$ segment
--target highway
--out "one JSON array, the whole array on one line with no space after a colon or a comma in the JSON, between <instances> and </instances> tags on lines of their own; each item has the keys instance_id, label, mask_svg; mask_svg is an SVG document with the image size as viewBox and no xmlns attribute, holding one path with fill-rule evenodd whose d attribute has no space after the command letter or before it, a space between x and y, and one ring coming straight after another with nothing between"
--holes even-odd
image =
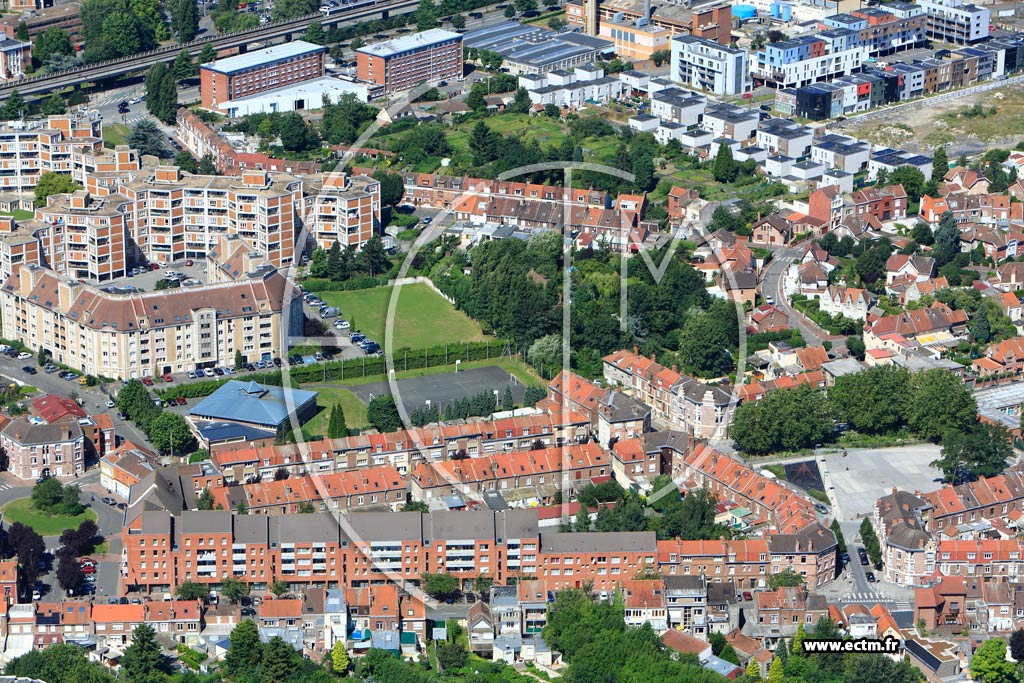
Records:
<instances>
[{"instance_id":1,"label":"highway","mask_svg":"<svg viewBox=\"0 0 1024 683\"><path fill-rule=\"evenodd\" d=\"M233 48L243 49L255 43L270 42L280 39L290 40L305 31L306 27L314 21L320 21L325 29L332 26L349 24L399 13L410 13L418 7L418 0L382 0L374 5L357 8L349 12L326 17L319 13L293 19L278 21L261 27L195 40L185 45L170 45L133 56L25 79L0 86L0 99L6 98L14 88L22 95L42 94L58 91L69 86L101 80L147 69L158 62L171 63L182 49L187 49L191 55L196 56L208 42L218 51Z\"/></svg>"}]
</instances>

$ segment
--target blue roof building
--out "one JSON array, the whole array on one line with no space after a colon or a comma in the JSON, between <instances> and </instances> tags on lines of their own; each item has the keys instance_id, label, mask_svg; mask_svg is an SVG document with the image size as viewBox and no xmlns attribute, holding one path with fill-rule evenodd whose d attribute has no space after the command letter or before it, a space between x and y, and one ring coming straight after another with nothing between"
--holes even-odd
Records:
<instances>
[{"instance_id":1,"label":"blue roof building","mask_svg":"<svg viewBox=\"0 0 1024 683\"><path fill-rule=\"evenodd\" d=\"M316 411L317 392L263 385L254 381L246 382L230 380L188 412L193 421L200 420L230 422L275 430L293 415L302 423Z\"/></svg>"}]
</instances>

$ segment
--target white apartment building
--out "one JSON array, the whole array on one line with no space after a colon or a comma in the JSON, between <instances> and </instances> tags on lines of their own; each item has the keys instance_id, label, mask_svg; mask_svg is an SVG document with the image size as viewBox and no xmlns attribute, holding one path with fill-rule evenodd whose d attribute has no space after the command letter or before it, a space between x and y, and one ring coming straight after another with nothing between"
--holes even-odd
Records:
<instances>
[{"instance_id":1,"label":"white apartment building","mask_svg":"<svg viewBox=\"0 0 1024 683\"><path fill-rule=\"evenodd\" d=\"M688 87L711 92L718 96L742 94L750 89L750 77L747 51L722 45L715 41L688 35L678 35L671 40L671 68L670 75L672 79Z\"/></svg>"},{"instance_id":2,"label":"white apartment building","mask_svg":"<svg viewBox=\"0 0 1024 683\"><path fill-rule=\"evenodd\" d=\"M576 67L574 71L556 70L541 74L528 74L520 77L520 84L527 89L532 103L542 105L553 104L563 108L578 109L588 101L605 104L622 96L626 86L621 78L604 75L604 70L593 65L582 65Z\"/></svg>"},{"instance_id":3,"label":"white apartment building","mask_svg":"<svg viewBox=\"0 0 1024 683\"><path fill-rule=\"evenodd\" d=\"M970 44L988 38L991 15L990 9L959 0L921 0L917 3L926 11L926 33L928 38L960 45Z\"/></svg>"}]
</instances>

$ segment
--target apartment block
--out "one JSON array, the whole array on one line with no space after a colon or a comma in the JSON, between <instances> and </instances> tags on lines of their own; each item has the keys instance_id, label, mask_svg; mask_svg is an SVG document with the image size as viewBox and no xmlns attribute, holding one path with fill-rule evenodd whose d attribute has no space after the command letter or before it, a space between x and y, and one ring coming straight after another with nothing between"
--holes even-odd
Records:
<instances>
[{"instance_id":1,"label":"apartment block","mask_svg":"<svg viewBox=\"0 0 1024 683\"><path fill-rule=\"evenodd\" d=\"M337 242L356 251L380 230L380 183L365 175L350 176L343 173L332 173L309 178L306 192L304 222L308 235L315 240L318 247L328 250Z\"/></svg>"},{"instance_id":2,"label":"apartment block","mask_svg":"<svg viewBox=\"0 0 1024 683\"><path fill-rule=\"evenodd\" d=\"M46 348L56 361L95 376L129 378L233 364L236 350L248 358L270 358L285 355L280 342L289 335L301 334L301 300L286 300L287 281L281 273L269 266L225 283L207 285L199 289L182 288L149 293L108 291L67 279L37 266L21 265L4 282L1 296L4 338L20 339L30 348ZM291 305L291 315L285 318L283 307Z\"/></svg>"},{"instance_id":3,"label":"apartment block","mask_svg":"<svg viewBox=\"0 0 1024 683\"><path fill-rule=\"evenodd\" d=\"M961 0L920 0L916 3L925 10L927 36L931 39L961 45L971 44L986 39L989 35L989 27L991 19L991 10L987 7L975 5Z\"/></svg>"},{"instance_id":4,"label":"apartment block","mask_svg":"<svg viewBox=\"0 0 1024 683\"><path fill-rule=\"evenodd\" d=\"M0 125L0 192L32 193L40 175L45 172L71 173L73 152L78 151L101 152L103 147L99 119L87 118L76 120L69 116L50 116L45 121L9 122Z\"/></svg>"},{"instance_id":5,"label":"apartment block","mask_svg":"<svg viewBox=\"0 0 1024 683\"><path fill-rule=\"evenodd\" d=\"M185 173L175 166L164 166L139 174L136 179L121 186L120 190L128 201L126 209L132 216L127 225L139 258L151 262L164 263L187 258L204 258L216 245L221 235L236 235L278 267L290 265L295 259L295 241L299 231L299 214L303 205L303 181L295 176L256 170L242 172L242 177L204 176Z\"/></svg>"},{"instance_id":6,"label":"apartment block","mask_svg":"<svg viewBox=\"0 0 1024 683\"><path fill-rule=\"evenodd\" d=\"M867 49L859 45L847 47L849 43L847 37L826 33L813 36L807 36L770 44L756 53L756 60L750 67L757 86L759 81L780 89L797 87L853 73L859 70L867 56Z\"/></svg>"},{"instance_id":7,"label":"apartment block","mask_svg":"<svg viewBox=\"0 0 1024 683\"><path fill-rule=\"evenodd\" d=\"M25 228L34 229L39 236L46 265L56 271L74 278L87 278L101 282L124 276L129 269L129 236L127 218L130 211L128 198L117 193L95 198L87 190L79 190L71 194L49 196L45 207L36 209L34 220L25 222Z\"/></svg>"},{"instance_id":8,"label":"apartment block","mask_svg":"<svg viewBox=\"0 0 1024 683\"><path fill-rule=\"evenodd\" d=\"M723 45L715 41L688 35L680 35L671 40L671 78L685 86L709 92L719 96L741 94L750 89L748 51Z\"/></svg>"},{"instance_id":9,"label":"apartment block","mask_svg":"<svg viewBox=\"0 0 1024 683\"><path fill-rule=\"evenodd\" d=\"M31 65L31 52L32 46L31 42L26 42L10 38L2 38L0 42L0 78L8 80L24 78L25 72L25 67Z\"/></svg>"},{"instance_id":10,"label":"apartment block","mask_svg":"<svg viewBox=\"0 0 1024 683\"><path fill-rule=\"evenodd\" d=\"M386 95L410 89L422 83L436 84L443 80L454 80L462 77L463 69L462 35L436 28L425 31L362 47L357 50L357 74L360 79L381 85Z\"/></svg>"},{"instance_id":11,"label":"apartment block","mask_svg":"<svg viewBox=\"0 0 1024 683\"><path fill-rule=\"evenodd\" d=\"M325 76L325 59L328 48L298 40L214 61L200 66L200 91L202 107L219 112L223 103L262 92Z\"/></svg>"}]
</instances>

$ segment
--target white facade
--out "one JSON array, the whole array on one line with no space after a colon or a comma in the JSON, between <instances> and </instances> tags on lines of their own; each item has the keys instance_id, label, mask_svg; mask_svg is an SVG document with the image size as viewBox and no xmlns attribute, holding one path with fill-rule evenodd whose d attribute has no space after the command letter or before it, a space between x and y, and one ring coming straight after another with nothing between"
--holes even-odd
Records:
<instances>
[{"instance_id":1,"label":"white facade","mask_svg":"<svg viewBox=\"0 0 1024 683\"><path fill-rule=\"evenodd\" d=\"M750 90L748 51L721 45L714 41L687 35L675 36L671 43L671 78L689 87L712 92L716 95L736 95Z\"/></svg>"},{"instance_id":2,"label":"white facade","mask_svg":"<svg viewBox=\"0 0 1024 683\"><path fill-rule=\"evenodd\" d=\"M571 108L580 108L590 101L605 104L622 96L626 86L621 79L614 77L605 77L603 69L587 65L576 68L575 72L553 71L546 74L537 74L529 78L520 78L520 84L527 89L532 103L542 105L553 104L560 107Z\"/></svg>"},{"instance_id":3,"label":"white facade","mask_svg":"<svg viewBox=\"0 0 1024 683\"><path fill-rule=\"evenodd\" d=\"M230 117L235 117L263 113L282 113L296 111L323 109L325 97L336 103L348 94L353 94L360 102L367 102L369 98L369 89L367 85L330 77L323 77L286 87L267 91L248 97L223 102L220 107Z\"/></svg>"},{"instance_id":4,"label":"white facade","mask_svg":"<svg viewBox=\"0 0 1024 683\"><path fill-rule=\"evenodd\" d=\"M926 30L928 37L956 44L967 44L988 38L991 13L989 8L978 6L958 0L920 0L918 3L927 13Z\"/></svg>"},{"instance_id":5,"label":"white facade","mask_svg":"<svg viewBox=\"0 0 1024 683\"><path fill-rule=\"evenodd\" d=\"M696 125L705 111L707 101L705 97L677 88L667 88L651 96L651 113L664 121L668 121L688 126Z\"/></svg>"},{"instance_id":6,"label":"white facade","mask_svg":"<svg viewBox=\"0 0 1024 683\"><path fill-rule=\"evenodd\" d=\"M771 82L778 88L794 88L844 75L849 75L859 70L869 55L865 47L856 47L786 64L762 65L752 61L751 67L753 76Z\"/></svg>"}]
</instances>

